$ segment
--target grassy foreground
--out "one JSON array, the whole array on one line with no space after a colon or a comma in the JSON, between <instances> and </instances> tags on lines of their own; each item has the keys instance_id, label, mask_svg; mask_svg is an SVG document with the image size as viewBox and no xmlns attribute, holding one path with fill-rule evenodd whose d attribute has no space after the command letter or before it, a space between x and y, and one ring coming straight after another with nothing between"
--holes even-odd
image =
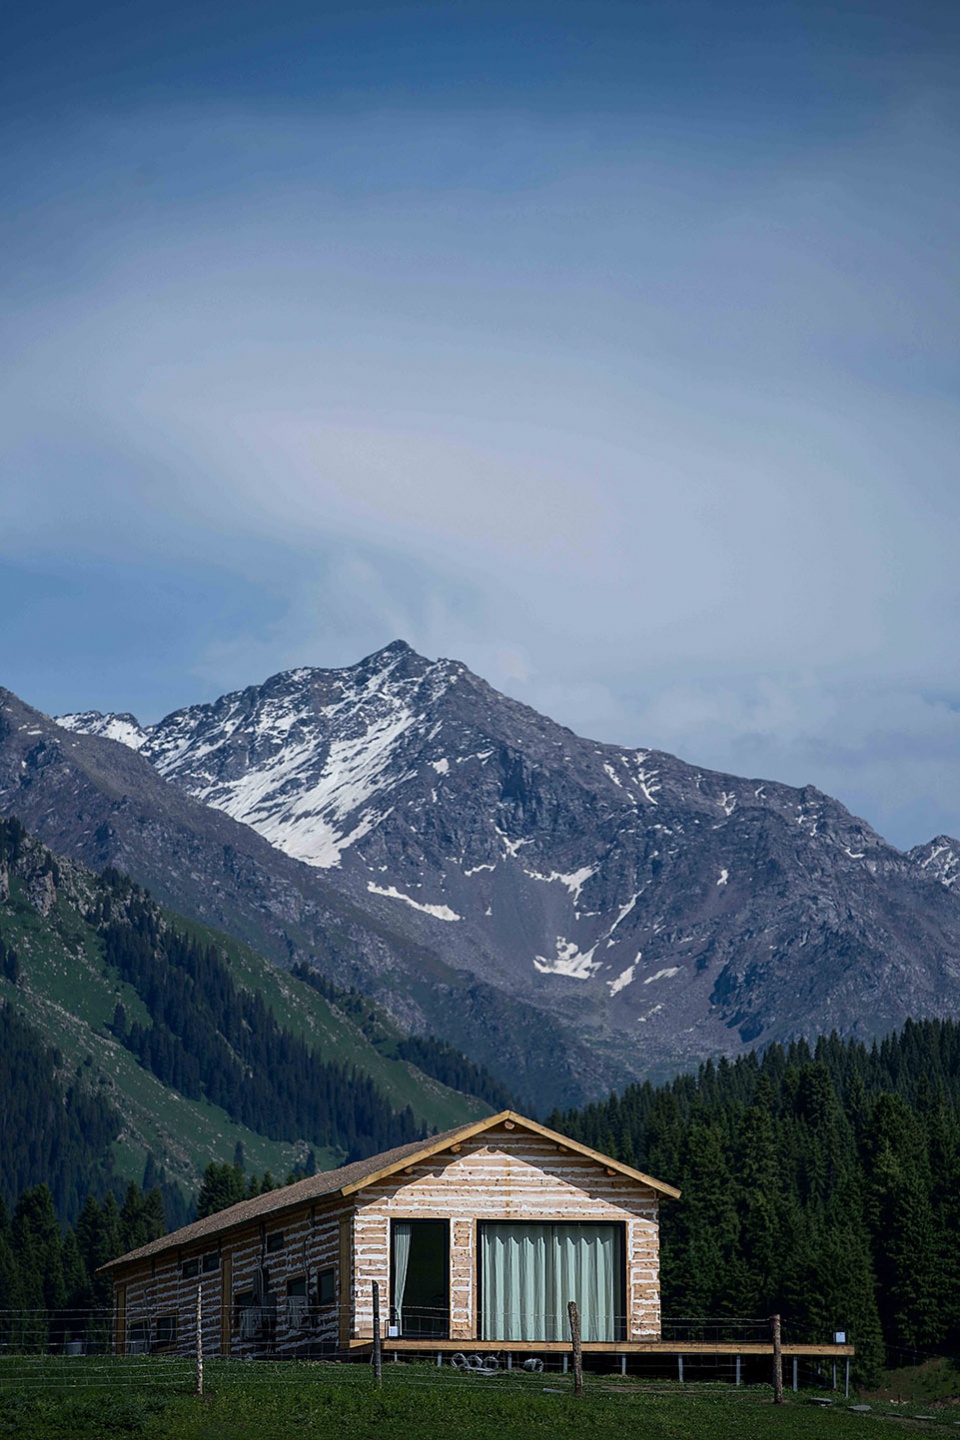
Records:
<instances>
[{"instance_id":1,"label":"grassy foreground","mask_svg":"<svg viewBox=\"0 0 960 1440\"><path fill-rule=\"evenodd\" d=\"M471 1440L625 1440L626 1436L657 1440L839 1440L856 1435L915 1431L937 1434L960 1433L960 1418L952 1407L931 1420L916 1419L903 1408L875 1404L868 1416L851 1412L841 1399L822 1409L810 1396L789 1394L783 1408L772 1406L769 1389L759 1387L679 1386L588 1376L584 1397L575 1399L567 1376L509 1374L489 1381L426 1365L387 1366L379 1393L367 1366L207 1362L203 1399L190 1393L192 1378L188 1364L155 1360L126 1361L0 1361L0 1437L22 1440L103 1440L131 1435L154 1440L299 1440L306 1436L345 1440L418 1440L432 1436Z\"/></svg>"}]
</instances>

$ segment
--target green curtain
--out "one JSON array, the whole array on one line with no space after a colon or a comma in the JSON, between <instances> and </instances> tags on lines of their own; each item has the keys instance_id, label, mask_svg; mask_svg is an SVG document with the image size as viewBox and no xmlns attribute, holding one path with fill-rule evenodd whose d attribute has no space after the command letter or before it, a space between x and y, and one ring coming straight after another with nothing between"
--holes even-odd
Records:
<instances>
[{"instance_id":1,"label":"green curtain","mask_svg":"<svg viewBox=\"0 0 960 1440\"><path fill-rule=\"evenodd\" d=\"M408 1222L394 1222L392 1227L393 1239L393 1301L398 1335L403 1335L403 1307L409 1263L412 1234L412 1225Z\"/></svg>"},{"instance_id":2,"label":"green curtain","mask_svg":"<svg viewBox=\"0 0 960 1440\"><path fill-rule=\"evenodd\" d=\"M621 1263L621 1226L610 1224L521 1224L487 1223L481 1227L482 1339L547 1341L568 1339L567 1301L576 1300L580 1311L582 1340L614 1342L618 1337Z\"/></svg>"}]
</instances>

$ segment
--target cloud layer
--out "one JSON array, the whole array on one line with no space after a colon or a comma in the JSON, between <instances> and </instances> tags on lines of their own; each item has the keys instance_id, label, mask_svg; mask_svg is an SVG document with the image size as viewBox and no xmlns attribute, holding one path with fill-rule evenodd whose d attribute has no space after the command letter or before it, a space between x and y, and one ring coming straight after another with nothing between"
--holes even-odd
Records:
<instances>
[{"instance_id":1,"label":"cloud layer","mask_svg":"<svg viewBox=\"0 0 960 1440\"><path fill-rule=\"evenodd\" d=\"M904 845L960 825L955 621L959 609L955 334L958 326L954 115L947 97L930 85L899 97L870 123L804 142L748 146L733 132L678 131L661 118L500 112L311 114L194 103L86 116L66 134L39 131L5 163L17 213L0 240L0 296L4 304L0 553L6 560L5 603L20 615L2 680L51 710L94 705L159 711L295 664L348 662L399 634L427 652L458 655L497 685L597 737L671 749L699 763L823 786Z\"/></svg>"}]
</instances>

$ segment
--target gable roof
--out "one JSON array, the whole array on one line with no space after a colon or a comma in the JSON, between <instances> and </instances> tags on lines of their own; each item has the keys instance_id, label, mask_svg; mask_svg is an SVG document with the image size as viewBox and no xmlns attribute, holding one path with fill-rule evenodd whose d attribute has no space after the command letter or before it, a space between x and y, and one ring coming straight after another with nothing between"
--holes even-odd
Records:
<instances>
[{"instance_id":1,"label":"gable roof","mask_svg":"<svg viewBox=\"0 0 960 1440\"><path fill-rule=\"evenodd\" d=\"M263 1195L253 1197L205 1217L105 1264L100 1270L106 1271L171 1250L190 1247L206 1238L305 1203L336 1196L347 1197L419 1161L426 1160L456 1144L478 1136L500 1126L509 1125L549 1139L561 1147L672 1198L679 1198L681 1191L516 1113L508 1110L336 1169L319 1173Z\"/></svg>"}]
</instances>

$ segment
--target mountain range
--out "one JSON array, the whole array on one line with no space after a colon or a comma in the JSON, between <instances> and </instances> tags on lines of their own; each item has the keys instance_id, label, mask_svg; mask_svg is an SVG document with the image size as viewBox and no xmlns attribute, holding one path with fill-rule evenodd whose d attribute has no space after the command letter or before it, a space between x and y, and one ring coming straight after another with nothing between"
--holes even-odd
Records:
<instances>
[{"instance_id":1,"label":"mountain range","mask_svg":"<svg viewBox=\"0 0 960 1440\"><path fill-rule=\"evenodd\" d=\"M409 1028L441 1034L509 1083L536 1107L577 1103L629 1078L664 1075L707 1057L832 1030L865 1037L887 1032L909 1017L960 1013L960 843L945 836L903 853L820 790L712 772L658 751L614 746L583 738L496 691L455 660L429 661L397 641L354 666L331 670L300 668L144 726L130 714L66 714L55 723L0 691L0 812L18 815L52 847L96 865L116 864L181 911L240 935L282 965L305 962L376 997Z\"/></svg>"}]
</instances>

